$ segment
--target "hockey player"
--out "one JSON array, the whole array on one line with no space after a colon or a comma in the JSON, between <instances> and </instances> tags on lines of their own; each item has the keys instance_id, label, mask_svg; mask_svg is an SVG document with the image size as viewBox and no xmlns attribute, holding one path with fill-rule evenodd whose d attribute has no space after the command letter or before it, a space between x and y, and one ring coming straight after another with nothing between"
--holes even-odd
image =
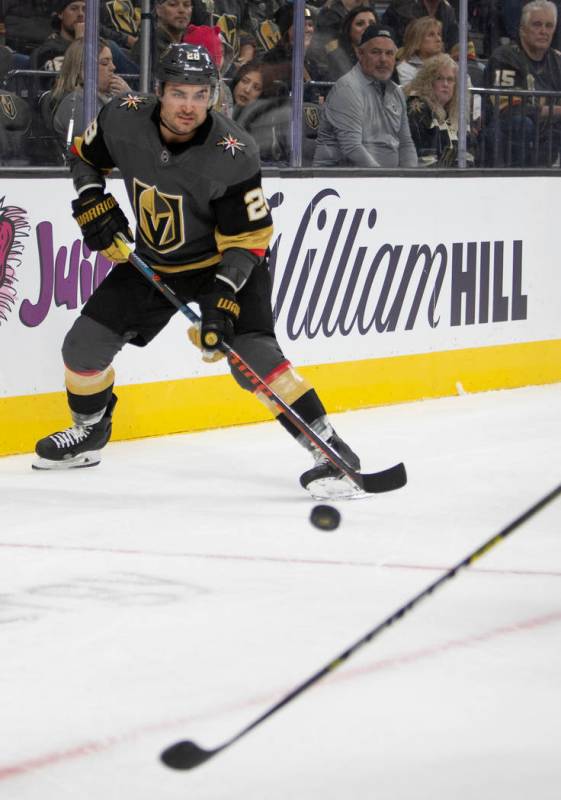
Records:
<instances>
[{"instance_id":1,"label":"hockey player","mask_svg":"<svg viewBox=\"0 0 561 800\"><path fill-rule=\"evenodd\" d=\"M140 257L152 266L185 302L196 301L201 311L200 331L190 330L190 338L200 345L207 360L220 356L219 346L225 341L247 360L282 399L343 457L353 470L361 469L359 459L335 432L313 387L298 375L279 347L274 331L267 254L273 224L262 189L257 145L244 130L212 109L219 75L205 47L188 44L171 44L158 64L159 96L137 95L116 98L105 106L81 138L75 140L71 170L78 197L71 205L87 246L115 261L123 260L114 238L117 233L133 239L126 217L111 194L107 193L103 175L116 166L120 169L137 222L135 247ZM90 466L100 463L100 452L111 436L111 420L115 405L113 358L127 343L145 347L164 327L177 310L129 263L118 263L88 300L63 342L66 392L74 425L38 441L36 469L55 469ZM355 495L356 487L302 435L276 406L273 410L282 426L312 452L316 464L301 476L301 484L318 497ZM234 367L231 374L246 391L255 387ZM268 405L268 399L258 390L258 397Z\"/></svg>"}]
</instances>

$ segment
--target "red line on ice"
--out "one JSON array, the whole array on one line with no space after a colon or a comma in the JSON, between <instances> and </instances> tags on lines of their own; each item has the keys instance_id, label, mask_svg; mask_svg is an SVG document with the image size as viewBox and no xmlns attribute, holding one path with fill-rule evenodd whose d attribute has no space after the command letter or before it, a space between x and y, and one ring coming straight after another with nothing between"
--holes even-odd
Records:
<instances>
[{"instance_id":1,"label":"red line on ice","mask_svg":"<svg viewBox=\"0 0 561 800\"><path fill-rule=\"evenodd\" d=\"M274 702L294 688L290 687L245 699L210 710L186 717L143 726L123 734L57 751L0 767L0 781L24 775L56 764L106 751L117 745L132 741L146 734L168 729L202 720L223 716L224 714ZM497 638L544 627L548 625L561 622L561 611L554 611L545 615L509 624L461 639L456 639L373 662L367 665L355 668L349 667L342 673L334 673L322 683L347 681L380 671L391 669L462 648Z\"/></svg>"},{"instance_id":2,"label":"red line on ice","mask_svg":"<svg viewBox=\"0 0 561 800\"><path fill-rule=\"evenodd\" d=\"M272 556L254 556L231 554L222 554L179 552L168 552L119 548L110 548L75 546L64 546L44 544L33 544L6 542L0 542L0 548L11 549L27 549L48 550L58 552L78 552L109 553L119 555L140 555L154 557L190 558L197 559L247 562L336 566L363 567L372 567L380 569L399 569L408 570L439 571L446 572L451 566L413 564L385 562L367 562L324 559L288 558ZM493 574L548 577L561 577L561 571L550 570L502 569L475 567L471 566L468 571L473 572Z\"/></svg>"}]
</instances>

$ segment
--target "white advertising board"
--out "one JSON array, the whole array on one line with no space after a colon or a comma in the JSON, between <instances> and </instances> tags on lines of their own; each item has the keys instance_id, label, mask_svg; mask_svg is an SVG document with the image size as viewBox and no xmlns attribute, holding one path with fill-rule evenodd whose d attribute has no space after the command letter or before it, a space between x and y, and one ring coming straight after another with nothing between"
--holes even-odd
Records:
<instances>
[{"instance_id":1,"label":"white advertising board","mask_svg":"<svg viewBox=\"0 0 561 800\"><path fill-rule=\"evenodd\" d=\"M263 187L273 209L275 228L271 259L278 338L290 359L301 366L561 338L561 300L556 211L560 207L561 183L558 178L334 178L266 179ZM70 179L3 179L0 197L0 398L63 390L60 346L80 307L111 265L83 246L69 209L74 193ZM187 321L178 314L165 331L144 350L128 346L115 363L120 385L224 373L224 365L204 366L185 336ZM132 215L121 180L110 180L110 187L131 219Z\"/></svg>"}]
</instances>

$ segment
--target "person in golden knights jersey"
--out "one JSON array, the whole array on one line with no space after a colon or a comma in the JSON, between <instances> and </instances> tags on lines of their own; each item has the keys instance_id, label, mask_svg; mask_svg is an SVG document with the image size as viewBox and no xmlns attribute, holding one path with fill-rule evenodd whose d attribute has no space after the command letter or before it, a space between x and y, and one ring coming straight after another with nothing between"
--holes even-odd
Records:
<instances>
[{"instance_id":1,"label":"person in golden knights jersey","mask_svg":"<svg viewBox=\"0 0 561 800\"><path fill-rule=\"evenodd\" d=\"M35 469L61 469L92 466L100 462L100 450L108 443L115 404L113 358L127 344L144 347L164 328L177 309L123 258L113 239L117 233L133 239L126 217L111 194L106 193L104 175L116 166L121 171L136 219L136 251L185 302L197 302L201 312L201 327L189 330L190 339L199 346L204 342L203 358L208 361L223 356L217 348L224 342L233 347L286 402L356 470L360 469L359 459L335 432L313 387L298 375L281 350L275 336L267 255L272 232L272 219L262 190L258 148L242 128L212 109L219 74L204 47L172 43L158 63L159 96L129 94L111 100L73 146L71 169L78 196L71 206L87 247L119 262L91 296L65 338L62 349L67 396L74 425L37 442ZM257 396L271 408L284 428L312 453L316 464L300 477L301 484L316 496L337 497L354 494L355 488L297 429L258 388ZM255 391L254 385L233 367L232 376L246 390Z\"/></svg>"}]
</instances>

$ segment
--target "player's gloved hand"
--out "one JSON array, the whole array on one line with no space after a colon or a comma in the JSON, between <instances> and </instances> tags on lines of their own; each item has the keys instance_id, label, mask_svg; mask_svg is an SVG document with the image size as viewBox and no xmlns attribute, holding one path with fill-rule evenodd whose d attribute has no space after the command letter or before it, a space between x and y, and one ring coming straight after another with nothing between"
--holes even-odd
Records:
<instances>
[{"instance_id":1,"label":"player's gloved hand","mask_svg":"<svg viewBox=\"0 0 561 800\"><path fill-rule=\"evenodd\" d=\"M212 363L224 358L225 354L219 350L209 350L204 348L201 341L201 327L200 323L196 323L196 324L188 328L187 334L189 339L193 345L202 351L202 360L207 363Z\"/></svg>"},{"instance_id":2,"label":"player's gloved hand","mask_svg":"<svg viewBox=\"0 0 561 800\"><path fill-rule=\"evenodd\" d=\"M114 242L114 234L121 233L130 241L134 240L126 217L112 194L104 194L99 188L82 194L72 202L73 215L81 229L84 241L91 251L100 251L107 259L118 262L126 260Z\"/></svg>"},{"instance_id":3,"label":"player's gloved hand","mask_svg":"<svg viewBox=\"0 0 561 800\"><path fill-rule=\"evenodd\" d=\"M232 344L235 333L234 323L239 318L240 308L232 288L225 282L216 278L211 292L200 297L199 302L201 313L201 326L200 333L202 349L208 351L217 350L222 343Z\"/></svg>"}]
</instances>

